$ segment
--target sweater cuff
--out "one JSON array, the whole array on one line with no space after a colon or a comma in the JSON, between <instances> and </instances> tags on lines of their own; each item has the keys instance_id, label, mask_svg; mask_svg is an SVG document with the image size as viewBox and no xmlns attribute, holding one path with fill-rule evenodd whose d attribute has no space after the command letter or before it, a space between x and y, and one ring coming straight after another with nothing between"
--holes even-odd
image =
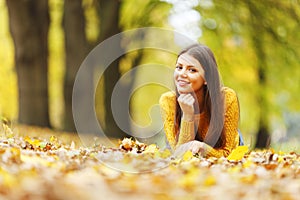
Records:
<instances>
[{"instance_id":1,"label":"sweater cuff","mask_svg":"<svg viewBox=\"0 0 300 200\"><path fill-rule=\"evenodd\" d=\"M194 121L188 121L182 120L181 123L180 127L180 131L177 145L180 145L190 141L194 140L195 136L194 127Z\"/></svg>"}]
</instances>

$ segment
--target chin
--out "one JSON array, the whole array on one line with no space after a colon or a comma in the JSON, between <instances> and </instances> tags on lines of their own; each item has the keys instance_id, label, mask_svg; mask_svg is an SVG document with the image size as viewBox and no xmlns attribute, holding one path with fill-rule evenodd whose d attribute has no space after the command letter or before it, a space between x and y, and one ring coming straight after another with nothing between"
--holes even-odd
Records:
<instances>
[{"instance_id":1,"label":"chin","mask_svg":"<svg viewBox=\"0 0 300 200\"><path fill-rule=\"evenodd\" d=\"M181 94L185 94L193 92L194 91L188 90L178 90L177 88L178 93Z\"/></svg>"}]
</instances>

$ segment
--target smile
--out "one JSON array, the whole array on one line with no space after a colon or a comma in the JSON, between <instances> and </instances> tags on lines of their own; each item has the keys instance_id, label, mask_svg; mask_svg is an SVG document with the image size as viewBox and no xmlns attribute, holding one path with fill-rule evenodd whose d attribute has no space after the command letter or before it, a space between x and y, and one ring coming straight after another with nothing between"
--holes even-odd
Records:
<instances>
[{"instance_id":1,"label":"smile","mask_svg":"<svg viewBox=\"0 0 300 200\"><path fill-rule=\"evenodd\" d=\"M191 83L188 81L182 80L178 80L177 83L179 86L185 86Z\"/></svg>"}]
</instances>

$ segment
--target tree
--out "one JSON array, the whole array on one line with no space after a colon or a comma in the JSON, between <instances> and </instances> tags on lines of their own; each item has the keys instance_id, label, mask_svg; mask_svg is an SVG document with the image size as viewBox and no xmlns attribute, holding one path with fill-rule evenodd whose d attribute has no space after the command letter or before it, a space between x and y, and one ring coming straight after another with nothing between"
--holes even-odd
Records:
<instances>
[{"instance_id":1,"label":"tree","mask_svg":"<svg viewBox=\"0 0 300 200\"><path fill-rule=\"evenodd\" d=\"M48 68L48 41L49 17L48 0L41 0L37 1L33 0L22 1L16 0L7 0L6 2L8 7L10 31L14 42L15 54L15 64L17 73L19 102L19 110L18 119L20 123L50 127L48 108L48 80L47 76Z\"/></svg>"},{"instance_id":2,"label":"tree","mask_svg":"<svg viewBox=\"0 0 300 200\"><path fill-rule=\"evenodd\" d=\"M88 52L88 48L89 44L86 38L85 29L85 20L84 11L82 5L82 0L65 0L64 5L63 26L65 38L66 65L66 70L64 78L64 104L65 102L64 130L69 131L76 131L75 127L72 112L72 96L73 86L76 76L76 74L81 64L86 56ZM84 114L85 112L84 110L80 113ZM84 90L83 93L84 96Z\"/></svg>"},{"instance_id":3,"label":"tree","mask_svg":"<svg viewBox=\"0 0 300 200\"><path fill-rule=\"evenodd\" d=\"M105 97L104 95L105 113L105 133L110 134L108 135L114 137L127 136L117 125L114 119L111 108L111 98L114 87L120 77L119 65L121 58L118 58L108 67L104 73L104 89ZM100 26L99 43L112 36L121 32L119 25L120 14L121 6L121 2L117 0L113 0L109 1L105 0L98 0L98 13L100 17ZM121 41L119 41L119 48L121 48Z\"/></svg>"},{"instance_id":4,"label":"tree","mask_svg":"<svg viewBox=\"0 0 300 200\"><path fill-rule=\"evenodd\" d=\"M264 37L266 33L265 29L263 22L265 20L261 20L261 17L268 17L263 15L262 9L261 11L258 6L254 4L249 1L247 5L246 5L249 10L251 14L249 21L249 33L253 48L255 53L258 60L256 68L257 74L258 83L260 88L257 93L257 102L259 106L259 111L258 128L255 147L260 148L269 147L270 143L270 138L269 118L268 114L270 113L268 109L269 109L267 97L264 93L264 89L268 87L267 82L267 65L268 67L266 51L264 45Z\"/></svg>"},{"instance_id":5,"label":"tree","mask_svg":"<svg viewBox=\"0 0 300 200\"><path fill-rule=\"evenodd\" d=\"M283 87L282 83L287 79L280 74L274 74L273 71L279 71L282 73L287 70L286 63L290 63L290 66L296 65L299 61L299 50L296 43L299 34L296 32L300 20L299 3L290 1L281 1L269 0L265 1L214 1L214 3L209 9L205 8L199 7L199 11L204 17L203 21L207 20L203 27L206 31L210 29L209 19L215 19L218 27L214 26L213 30L209 30L214 32L219 42L219 49L224 52L224 46L225 42L229 38L235 38L237 49L236 54L242 50L241 43L248 45L243 58L248 58L247 63L255 70L256 76L256 81L253 85L256 101L258 112L256 142L255 147L260 148L268 147L270 143L270 118L272 110L276 110L276 107L270 98L270 94L274 93L274 88ZM232 55L227 64L233 66L234 64ZM273 79L278 79L280 76L280 83L270 81ZM248 54L254 54L251 61ZM221 54L225 57L225 53ZM288 68L291 70L296 68Z\"/></svg>"},{"instance_id":6,"label":"tree","mask_svg":"<svg viewBox=\"0 0 300 200\"><path fill-rule=\"evenodd\" d=\"M82 0L65 0L64 9L63 25L65 37L66 65L66 70L64 88L65 116L64 125L64 129L68 131L75 131L75 126L73 122L72 107L72 98L73 86L76 76L76 74L81 64L88 53L88 51L109 37L120 32L119 25L120 1L94 1L92 5L96 7L101 23L97 25L100 26L100 31L98 39L95 41L88 41L86 35L86 19L84 13L85 11L82 5ZM120 135L121 131L113 120L110 104L111 95L114 85L120 77L119 68L119 59L112 63L111 65L105 73L104 77L105 83L105 94L103 95L105 98L105 126L107 130L104 132L113 133L113 136ZM83 110L79 112L84 116L86 112L92 112L94 111ZM92 74L86 74L90 77L89 81L94 82ZM87 93L82 89L81 94L86 97Z\"/></svg>"},{"instance_id":7,"label":"tree","mask_svg":"<svg viewBox=\"0 0 300 200\"><path fill-rule=\"evenodd\" d=\"M167 11L164 6L168 4L157 0L140 1L139 3L131 1L122 1L122 3L116 0L111 1L99 0L98 11L100 18L100 29L99 42L100 42L122 31L129 29L153 26L160 26L165 21L161 19L166 17L167 12L163 13L162 10ZM124 55L117 59L108 67L104 73L104 95L105 117L105 132L114 137L122 137L127 136L131 133L126 133L119 128L114 119L111 107L111 96L115 85L121 76L120 68L120 62L129 55ZM134 54L129 56L131 61L130 69L141 64L143 57L143 48ZM131 80L121 85L123 91L131 91L135 81L135 75L132 75ZM127 121L126 129L130 131L130 119L128 116ZM141 43L142 41L147 39L145 35L139 35ZM125 106L129 106L129 112L131 109L131 105L123 105ZM121 41L119 41L120 45L121 50ZM129 7L129 10L125 9Z\"/></svg>"}]
</instances>

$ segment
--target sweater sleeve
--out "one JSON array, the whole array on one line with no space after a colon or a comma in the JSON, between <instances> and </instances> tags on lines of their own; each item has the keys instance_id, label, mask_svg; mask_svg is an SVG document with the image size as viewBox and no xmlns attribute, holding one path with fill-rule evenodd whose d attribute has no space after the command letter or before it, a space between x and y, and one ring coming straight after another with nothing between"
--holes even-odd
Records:
<instances>
[{"instance_id":1,"label":"sweater sleeve","mask_svg":"<svg viewBox=\"0 0 300 200\"><path fill-rule=\"evenodd\" d=\"M174 149L177 143L177 139L176 136L174 123L175 117L175 110L176 100L176 96L175 94L171 92L166 92L168 93L164 93L160 98L159 103L161 111L161 115L163 123L165 135L168 143L172 149Z\"/></svg>"},{"instance_id":2,"label":"sweater sleeve","mask_svg":"<svg viewBox=\"0 0 300 200\"><path fill-rule=\"evenodd\" d=\"M159 102L161 110L161 114L164 126L165 135L166 135L167 142L173 150L180 145L186 143L195 139L194 122L195 121L190 121L192 122L182 120L180 126L179 134L176 133L175 126L174 127L175 120L175 116L176 96L173 92L168 92L164 94L160 98Z\"/></svg>"},{"instance_id":3,"label":"sweater sleeve","mask_svg":"<svg viewBox=\"0 0 300 200\"><path fill-rule=\"evenodd\" d=\"M228 156L232 150L238 146L239 140L238 130L239 116L239 105L236 93L231 89L227 88L225 88L225 102L226 108L224 122L225 140L222 147L218 148L214 148L208 145L206 145L206 157L217 157Z\"/></svg>"},{"instance_id":4,"label":"sweater sleeve","mask_svg":"<svg viewBox=\"0 0 300 200\"><path fill-rule=\"evenodd\" d=\"M194 128L195 130L194 121L188 121L182 120L181 122L179 135L178 138L178 144L177 142L176 147L180 146L180 145L191 141L195 139L195 133Z\"/></svg>"}]
</instances>

